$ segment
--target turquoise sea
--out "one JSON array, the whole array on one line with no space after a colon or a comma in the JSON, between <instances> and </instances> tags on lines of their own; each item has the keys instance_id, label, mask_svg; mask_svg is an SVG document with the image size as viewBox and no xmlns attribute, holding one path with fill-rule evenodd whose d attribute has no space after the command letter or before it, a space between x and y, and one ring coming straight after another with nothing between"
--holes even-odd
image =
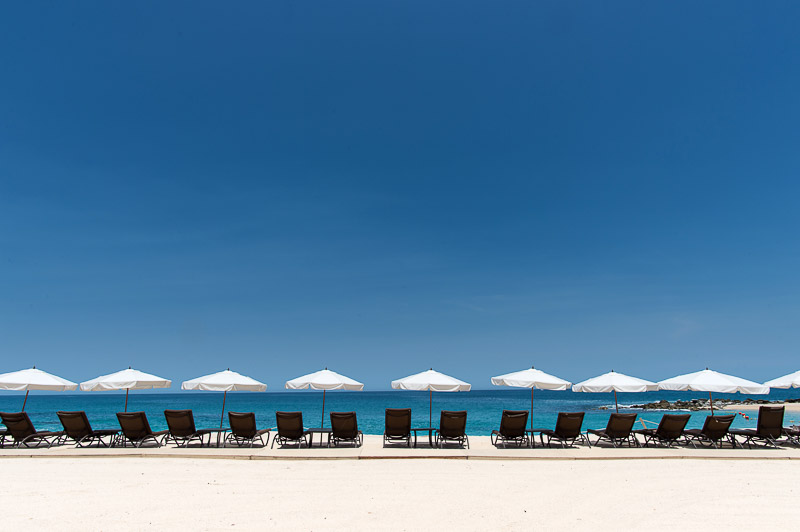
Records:
<instances>
[{"instance_id":1,"label":"turquoise sea","mask_svg":"<svg viewBox=\"0 0 800 532\"><path fill-rule=\"evenodd\" d=\"M429 406L429 393L393 390L356 392L336 391L326 393L325 413L332 411L356 411L360 429L366 434L382 434L385 408L412 408L413 426L428 426ZM124 392L46 393L31 391L26 408L37 430L60 429L56 410L85 410L94 428L118 428L115 413L124 409ZM530 392L526 389L503 388L456 393L433 393L433 426L438 426L439 410L468 410L468 435L486 435L498 427L503 409L530 409ZM157 393L138 391L130 393L128 410L132 411L145 410L153 430L166 428L162 410L188 408L193 410L198 429L219 427L223 396L222 392L191 392ZM226 410L256 413L259 427L275 426L275 410L302 411L306 427L319 427L321 417L322 391L281 391L260 393L237 392L227 394ZM536 428L553 428L558 411L586 411L584 428L603 428L614 405L613 394L595 394L536 390L533 422ZM670 401L709 397L706 393L660 391L636 394L617 394L622 411L632 411L622 405L640 404L665 399ZM0 411L11 412L20 411L24 394L0 391ZM800 397L800 389L773 391L767 396L752 396L753 399L779 400ZM757 412L749 411L750 420L738 415L734 427L755 427ZM656 424L664 412L638 410L641 418ZM700 427L709 411L694 412L688 427ZM800 423L800 412L786 412L785 425ZM746 399L745 395L718 394L713 399ZM325 426L329 426L329 419L325 419Z\"/></svg>"}]
</instances>

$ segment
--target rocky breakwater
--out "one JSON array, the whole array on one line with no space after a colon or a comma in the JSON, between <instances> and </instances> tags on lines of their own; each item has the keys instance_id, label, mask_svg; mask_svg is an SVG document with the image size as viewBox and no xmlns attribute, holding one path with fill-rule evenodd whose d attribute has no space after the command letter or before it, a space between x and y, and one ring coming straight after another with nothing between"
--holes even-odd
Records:
<instances>
[{"instance_id":1,"label":"rocky breakwater","mask_svg":"<svg viewBox=\"0 0 800 532\"><path fill-rule=\"evenodd\" d=\"M693 399L691 400L670 402L666 400L636 405L632 405L627 408L631 409L654 410L686 410L690 411L711 410L710 401L707 399ZM713 404L715 409L729 406L745 404L760 404L791 403L800 402L800 399L789 399L782 401L771 401L760 399L752 399L748 398L743 400L731 400L725 399L715 400Z\"/></svg>"}]
</instances>

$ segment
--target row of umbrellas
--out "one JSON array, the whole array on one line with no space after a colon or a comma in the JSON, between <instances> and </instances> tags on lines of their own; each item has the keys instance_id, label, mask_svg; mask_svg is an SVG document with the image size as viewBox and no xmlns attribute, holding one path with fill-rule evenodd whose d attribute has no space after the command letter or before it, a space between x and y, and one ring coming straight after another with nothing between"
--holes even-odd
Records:
<instances>
[{"instance_id":1,"label":"row of umbrellas","mask_svg":"<svg viewBox=\"0 0 800 532\"><path fill-rule=\"evenodd\" d=\"M616 410L618 411L617 392L633 393L659 390L708 392L711 405L711 414L714 415L712 393L768 394L770 388L783 388L800 387L800 371L761 384L708 369L671 378L656 383L613 371L575 384L533 368L490 378L493 385L529 388L531 392L531 412L533 412L533 390L537 389L597 393L614 393ZM81 391L126 390L125 412L127 408L129 390L169 388L172 381L130 368L80 383ZM265 391L268 385L228 369L223 371L182 382L181 389L224 392L220 427L224 418L227 391ZM48 390L57 391L76 390L78 384L35 368L0 374L0 390L26 391L23 410L30 390ZM393 389L429 391L429 422L432 422L432 391L445 392L470 391L471 384L431 369L390 383ZM286 389L311 389L323 391L322 422L324 426L325 393L329 390L363 390L364 384L326 368L322 370L285 382Z\"/></svg>"}]
</instances>

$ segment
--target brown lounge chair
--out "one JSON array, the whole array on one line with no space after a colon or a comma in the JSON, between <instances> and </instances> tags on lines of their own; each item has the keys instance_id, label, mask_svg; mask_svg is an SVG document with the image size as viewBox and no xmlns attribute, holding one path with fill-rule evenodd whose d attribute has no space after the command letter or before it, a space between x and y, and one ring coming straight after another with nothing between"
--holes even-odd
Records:
<instances>
[{"instance_id":1,"label":"brown lounge chair","mask_svg":"<svg viewBox=\"0 0 800 532\"><path fill-rule=\"evenodd\" d=\"M255 415L254 413L229 412L230 433L226 437L226 442L234 443L240 447L248 444L252 448L257 438L260 442L262 447L266 447L268 443L271 429L257 429ZM262 437L266 434L266 443Z\"/></svg>"},{"instance_id":2,"label":"brown lounge chair","mask_svg":"<svg viewBox=\"0 0 800 532\"><path fill-rule=\"evenodd\" d=\"M592 434L598 437L593 445L596 446L602 441L607 441L614 447L624 444L631 446L639 446L639 442L633 434L633 427L637 417L636 413L612 413L605 429L598 430L592 429L588 429L587 434L587 440L592 445L589 439L588 434Z\"/></svg>"},{"instance_id":3,"label":"brown lounge chair","mask_svg":"<svg viewBox=\"0 0 800 532\"><path fill-rule=\"evenodd\" d=\"M330 412L331 432L329 443L337 446L341 443L351 443L355 446L360 447L363 443L363 433L358 429L356 412Z\"/></svg>"},{"instance_id":4,"label":"brown lounge chair","mask_svg":"<svg viewBox=\"0 0 800 532\"><path fill-rule=\"evenodd\" d=\"M727 415L707 416L702 429L685 429L683 432L686 442L697 448L698 444L704 447L712 446L716 448L721 448L724 441L728 441L733 447L736 447L735 437L728 431L735 418L735 414Z\"/></svg>"},{"instance_id":5,"label":"brown lounge chair","mask_svg":"<svg viewBox=\"0 0 800 532\"><path fill-rule=\"evenodd\" d=\"M77 447L89 446L96 443L99 446L108 447L112 444L120 430L110 429L93 430L86 414L84 411L58 411L57 414L64 429L64 434L61 439L61 443L65 443L69 439L73 440ZM109 441L102 439L107 437Z\"/></svg>"},{"instance_id":6,"label":"brown lounge chair","mask_svg":"<svg viewBox=\"0 0 800 532\"><path fill-rule=\"evenodd\" d=\"M582 441L586 441L586 436L581 432L582 424L586 412L576 412L572 413L560 412L557 418L556 426L554 430L546 429L534 429L532 433L539 433L543 447L545 445L544 436L547 436L546 446L551 448L551 441L556 440L560 443L562 447L573 446L578 440Z\"/></svg>"},{"instance_id":7,"label":"brown lounge chair","mask_svg":"<svg viewBox=\"0 0 800 532\"><path fill-rule=\"evenodd\" d=\"M407 446L411 447L411 409L393 409L387 408L385 411L385 428L383 436L383 443L385 447L387 443L393 443L402 441L406 442Z\"/></svg>"},{"instance_id":8,"label":"brown lounge chair","mask_svg":"<svg viewBox=\"0 0 800 532\"><path fill-rule=\"evenodd\" d=\"M783 433L787 438L787 442L791 444L796 446L800 446L800 426L791 426L783 429Z\"/></svg>"},{"instance_id":9,"label":"brown lounge chair","mask_svg":"<svg viewBox=\"0 0 800 532\"><path fill-rule=\"evenodd\" d=\"M493 430L490 436L491 445L497 446L500 442L505 449L507 442L511 442L518 447L524 446L530 446L531 441L526 430L529 412L526 410L503 410L499 430Z\"/></svg>"},{"instance_id":10,"label":"brown lounge chair","mask_svg":"<svg viewBox=\"0 0 800 532\"><path fill-rule=\"evenodd\" d=\"M436 430L435 443L436 447L441 447L449 442L454 443L462 447L465 445L469 449L469 441L465 432L467 417L467 411L446 411L442 410L440 416L440 427Z\"/></svg>"},{"instance_id":11,"label":"brown lounge chair","mask_svg":"<svg viewBox=\"0 0 800 532\"><path fill-rule=\"evenodd\" d=\"M634 430L634 434L641 435L644 437L644 446L648 446L652 442L669 447L677 443L683 435L683 431L691 416L690 414L664 414L657 428L655 429L649 428Z\"/></svg>"},{"instance_id":12,"label":"brown lounge chair","mask_svg":"<svg viewBox=\"0 0 800 532\"><path fill-rule=\"evenodd\" d=\"M21 412L17 413L0 413L0 418L7 428L7 433L13 440L13 446L18 447L38 447L46 443L48 448L55 444L64 433L60 431L36 431L26 412Z\"/></svg>"},{"instance_id":13,"label":"brown lounge chair","mask_svg":"<svg viewBox=\"0 0 800 532\"><path fill-rule=\"evenodd\" d=\"M211 434L215 431L207 429L197 430L194 422L192 410L188 409L182 410L164 410L164 414L168 428L168 434L165 438L164 443L168 443L171 438L177 446L187 447L191 441L198 441L202 447L205 444L204 437L208 435L208 444L210 447L211 439Z\"/></svg>"},{"instance_id":14,"label":"brown lounge chair","mask_svg":"<svg viewBox=\"0 0 800 532\"><path fill-rule=\"evenodd\" d=\"M760 442L773 447L779 447L779 440L785 433L783 426L783 421L785 410L785 406L760 406L759 411L756 429L740 429L730 430L731 435L744 437L744 444L751 448L754 441Z\"/></svg>"},{"instance_id":15,"label":"brown lounge chair","mask_svg":"<svg viewBox=\"0 0 800 532\"><path fill-rule=\"evenodd\" d=\"M118 436L114 445L122 444L125 447L129 441L134 447L140 447L146 442L151 441L160 447L164 442L165 437L168 435L169 431L165 430L153 432L150 427L145 412L118 412L116 415L121 428L122 434Z\"/></svg>"},{"instance_id":16,"label":"brown lounge chair","mask_svg":"<svg viewBox=\"0 0 800 532\"><path fill-rule=\"evenodd\" d=\"M276 412L277 434L274 436L272 446L277 442L281 447L291 444L296 444L298 447L305 442L306 447L309 447L308 433L304 428L302 417L302 412Z\"/></svg>"}]
</instances>

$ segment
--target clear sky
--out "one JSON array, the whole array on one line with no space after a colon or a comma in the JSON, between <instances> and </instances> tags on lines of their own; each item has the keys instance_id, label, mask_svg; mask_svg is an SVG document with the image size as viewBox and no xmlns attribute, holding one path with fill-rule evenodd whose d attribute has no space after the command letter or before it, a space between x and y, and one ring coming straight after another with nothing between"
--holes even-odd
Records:
<instances>
[{"instance_id":1,"label":"clear sky","mask_svg":"<svg viewBox=\"0 0 800 532\"><path fill-rule=\"evenodd\" d=\"M131 365L178 381L229 367L281 388L285 380L328 366L376 388L432 366L485 389L490 376L531 366L577 381L612 369L656 380L707 367L762 381L800 368L800 32L797 2L472 2L344 2L19 2L0 6L0 373L35 365L78 382Z\"/></svg>"}]
</instances>

